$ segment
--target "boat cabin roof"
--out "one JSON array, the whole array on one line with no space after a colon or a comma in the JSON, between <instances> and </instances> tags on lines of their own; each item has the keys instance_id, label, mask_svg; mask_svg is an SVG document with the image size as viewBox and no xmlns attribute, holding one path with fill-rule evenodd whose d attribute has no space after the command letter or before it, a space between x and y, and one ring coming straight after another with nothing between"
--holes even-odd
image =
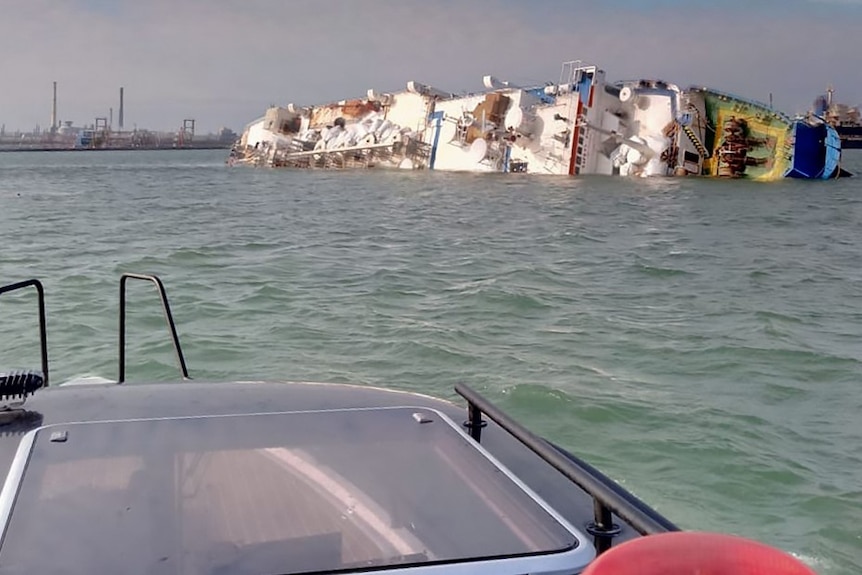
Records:
<instances>
[{"instance_id":1,"label":"boat cabin roof","mask_svg":"<svg viewBox=\"0 0 862 575\"><path fill-rule=\"evenodd\" d=\"M7 574L81 572L177 574L195 573L264 575L353 571L476 573L542 573L578 571L594 557L594 548L583 535L441 411L429 407L385 406L258 413L142 418L51 423L24 434L0 495L0 572Z\"/></svg>"}]
</instances>

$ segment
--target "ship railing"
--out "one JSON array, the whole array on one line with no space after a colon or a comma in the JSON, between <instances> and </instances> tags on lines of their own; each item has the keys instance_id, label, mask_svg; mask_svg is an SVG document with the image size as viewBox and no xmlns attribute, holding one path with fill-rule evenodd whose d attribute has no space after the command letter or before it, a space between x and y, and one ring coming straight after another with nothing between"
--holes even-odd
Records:
<instances>
[{"instance_id":1,"label":"ship railing","mask_svg":"<svg viewBox=\"0 0 862 575\"><path fill-rule=\"evenodd\" d=\"M679 530L677 526L605 475L584 461L534 434L517 422L486 398L464 383L458 383L454 390L468 402L468 418L464 425L473 439L480 443L483 429L488 425L482 416L485 415L535 454L592 497L594 508L594 518L586 527L588 533L594 536L598 553L609 549L613 538L621 533L621 527L613 522L614 514L642 535L646 535Z\"/></svg>"},{"instance_id":2,"label":"ship railing","mask_svg":"<svg viewBox=\"0 0 862 575\"><path fill-rule=\"evenodd\" d=\"M39 319L40 349L43 385L48 387L49 379L49 369L46 328L46 318L44 288L41 282L36 279L31 279L9 284L4 286L0 286L0 295L9 292L21 290L28 287L34 287L37 293L37 300Z\"/></svg>"},{"instance_id":3,"label":"ship railing","mask_svg":"<svg viewBox=\"0 0 862 575\"><path fill-rule=\"evenodd\" d=\"M128 279L133 279L152 282L157 289L162 306L166 323L169 329L172 340L175 356L183 380L190 379L174 320L171 311L165 288L160 278L154 275L130 273L123 273L120 279L119 336L118 383L123 383L125 379L126 306L126 283Z\"/></svg>"},{"instance_id":4,"label":"ship railing","mask_svg":"<svg viewBox=\"0 0 862 575\"><path fill-rule=\"evenodd\" d=\"M130 279L134 279L152 282L156 286L171 337L175 355L182 378L186 381L190 378L176 328L171 311L165 288L162 282L157 276L131 273L123 273L120 280L119 325L119 355L118 378L117 383L125 382L126 336L126 282ZM30 279L6 285L0 287L0 295L30 287L36 288L38 298L39 328L41 363L42 374L40 378L43 386L47 387L49 383L49 365L47 343L45 301L44 289L42 283L36 279Z\"/></svg>"}]
</instances>

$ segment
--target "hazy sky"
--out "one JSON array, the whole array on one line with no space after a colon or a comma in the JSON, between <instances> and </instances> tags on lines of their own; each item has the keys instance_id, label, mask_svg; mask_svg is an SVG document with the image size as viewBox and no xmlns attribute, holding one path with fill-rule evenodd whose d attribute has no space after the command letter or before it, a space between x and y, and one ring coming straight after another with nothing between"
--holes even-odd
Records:
<instances>
[{"instance_id":1,"label":"hazy sky","mask_svg":"<svg viewBox=\"0 0 862 575\"><path fill-rule=\"evenodd\" d=\"M52 81L58 81L58 118L85 125L113 110L117 126L120 85L125 88L125 127L176 129L186 117L196 119L199 134L226 126L238 131L272 104L306 104L364 95L367 89L398 90L412 79L455 92L479 89L485 73L526 85L558 80L562 61L579 60L604 68L609 79L660 78L685 86L706 85L767 102L772 92L775 106L788 113L805 112L831 82L839 101L854 105L862 104L862 0L504 0L1 0L0 5L0 121L8 130L50 126Z\"/></svg>"}]
</instances>

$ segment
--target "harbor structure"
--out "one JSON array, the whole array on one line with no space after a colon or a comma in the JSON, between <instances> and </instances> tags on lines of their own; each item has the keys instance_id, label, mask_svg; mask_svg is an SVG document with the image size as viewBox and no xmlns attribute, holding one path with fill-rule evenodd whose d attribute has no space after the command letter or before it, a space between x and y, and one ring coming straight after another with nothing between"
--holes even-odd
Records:
<instances>
[{"instance_id":1,"label":"harbor structure","mask_svg":"<svg viewBox=\"0 0 862 575\"><path fill-rule=\"evenodd\" d=\"M119 101L117 125L114 125L114 108L109 106L107 115L94 117L89 123L77 124L71 120L63 120L58 115L58 81L52 81L50 128L46 130L37 127L29 132L7 132L4 125L0 135L0 151L51 151L74 150L135 150L158 149L228 149L237 139L238 135L226 127L213 134L195 134L195 118L184 118L177 130L151 130L135 126L130 130L125 129L126 119L125 96L124 86L119 88Z\"/></svg>"}]
</instances>

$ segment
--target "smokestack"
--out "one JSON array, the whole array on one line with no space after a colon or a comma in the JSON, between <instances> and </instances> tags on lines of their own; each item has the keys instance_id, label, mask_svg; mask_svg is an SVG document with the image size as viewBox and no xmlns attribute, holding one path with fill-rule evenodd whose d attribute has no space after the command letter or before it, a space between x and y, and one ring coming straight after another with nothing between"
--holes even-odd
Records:
<instances>
[{"instance_id":1,"label":"smokestack","mask_svg":"<svg viewBox=\"0 0 862 575\"><path fill-rule=\"evenodd\" d=\"M122 130L124 126L124 88L120 86L120 93L119 91L120 98L120 102L118 120L119 130Z\"/></svg>"},{"instance_id":2,"label":"smokestack","mask_svg":"<svg viewBox=\"0 0 862 575\"><path fill-rule=\"evenodd\" d=\"M57 83L55 80L53 83L53 99L51 121L51 133L55 132L57 128Z\"/></svg>"}]
</instances>

